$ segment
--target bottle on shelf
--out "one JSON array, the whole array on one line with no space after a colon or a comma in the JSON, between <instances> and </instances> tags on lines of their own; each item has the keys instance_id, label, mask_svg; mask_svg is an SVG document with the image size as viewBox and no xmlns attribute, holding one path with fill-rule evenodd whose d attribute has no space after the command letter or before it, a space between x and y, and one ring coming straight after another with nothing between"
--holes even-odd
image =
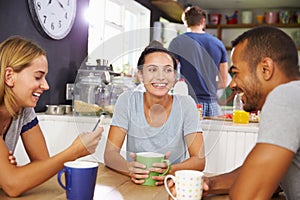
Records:
<instances>
[{"instance_id":1,"label":"bottle on shelf","mask_svg":"<svg viewBox=\"0 0 300 200\"><path fill-rule=\"evenodd\" d=\"M245 124L249 123L249 112L244 111L243 106L244 106L242 100L242 93L237 93L234 98L233 105L233 121L234 123Z\"/></svg>"},{"instance_id":2,"label":"bottle on shelf","mask_svg":"<svg viewBox=\"0 0 300 200\"><path fill-rule=\"evenodd\" d=\"M198 103L197 106L198 112L199 110L200 119L202 120L203 119L202 106L202 105Z\"/></svg>"}]
</instances>

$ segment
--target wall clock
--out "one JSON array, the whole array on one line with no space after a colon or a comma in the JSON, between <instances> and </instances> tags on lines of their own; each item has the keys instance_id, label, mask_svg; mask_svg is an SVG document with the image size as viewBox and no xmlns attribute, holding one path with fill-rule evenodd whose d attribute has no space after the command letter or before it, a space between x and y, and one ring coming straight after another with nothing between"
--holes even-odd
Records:
<instances>
[{"instance_id":1,"label":"wall clock","mask_svg":"<svg viewBox=\"0 0 300 200\"><path fill-rule=\"evenodd\" d=\"M34 23L39 32L43 35L51 38L57 40L64 39L70 31L73 25L76 14L76 0L28 0L28 4L31 15Z\"/></svg>"}]
</instances>

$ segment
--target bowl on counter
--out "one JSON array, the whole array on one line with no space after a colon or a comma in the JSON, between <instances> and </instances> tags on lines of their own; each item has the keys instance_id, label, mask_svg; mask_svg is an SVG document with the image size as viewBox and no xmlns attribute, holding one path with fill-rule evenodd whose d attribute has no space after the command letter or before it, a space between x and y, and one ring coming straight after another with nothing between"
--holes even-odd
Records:
<instances>
[{"instance_id":1,"label":"bowl on counter","mask_svg":"<svg viewBox=\"0 0 300 200\"><path fill-rule=\"evenodd\" d=\"M45 113L51 115L57 115L72 114L72 106L70 105L46 105L47 108Z\"/></svg>"}]
</instances>

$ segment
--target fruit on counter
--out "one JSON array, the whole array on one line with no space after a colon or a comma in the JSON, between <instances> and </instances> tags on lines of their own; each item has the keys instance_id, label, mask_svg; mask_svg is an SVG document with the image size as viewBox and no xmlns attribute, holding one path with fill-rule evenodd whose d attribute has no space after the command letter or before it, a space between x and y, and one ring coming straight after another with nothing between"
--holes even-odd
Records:
<instances>
[{"instance_id":1,"label":"fruit on counter","mask_svg":"<svg viewBox=\"0 0 300 200\"><path fill-rule=\"evenodd\" d=\"M219 117L222 117L220 118L232 119L233 115L234 114L225 114Z\"/></svg>"}]
</instances>

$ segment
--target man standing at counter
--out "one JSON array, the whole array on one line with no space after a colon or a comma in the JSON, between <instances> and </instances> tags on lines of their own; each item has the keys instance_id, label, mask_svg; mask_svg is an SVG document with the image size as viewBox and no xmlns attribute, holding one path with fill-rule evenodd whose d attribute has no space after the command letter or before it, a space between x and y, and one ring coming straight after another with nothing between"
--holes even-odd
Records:
<instances>
[{"instance_id":1,"label":"man standing at counter","mask_svg":"<svg viewBox=\"0 0 300 200\"><path fill-rule=\"evenodd\" d=\"M206 14L204 10L197 6L187 7L182 16L182 20L187 27L189 31L174 38L169 45L169 50L176 55L177 58L180 63L180 73L183 77L189 86L189 94L195 98L198 103L202 104L203 116L216 116L220 115L220 108L218 104L217 89L222 89L226 88L228 76L228 67L226 50L223 43L217 38L205 32Z\"/></svg>"},{"instance_id":2,"label":"man standing at counter","mask_svg":"<svg viewBox=\"0 0 300 200\"><path fill-rule=\"evenodd\" d=\"M231 199L270 199L279 184L283 189L288 200L292 199L296 200L300 199L300 123L300 108L299 104L300 100L300 79L297 48L291 38L281 30L273 27L262 26L255 28L244 33L231 43L233 44L232 61L233 65L230 70L233 72L233 77L230 87L243 94L244 109L247 111L254 110L261 110L261 116L257 143L246 159L243 165L239 168L229 173L205 179L204 188L205 194L212 193L218 194L230 192Z\"/></svg>"}]
</instances>

